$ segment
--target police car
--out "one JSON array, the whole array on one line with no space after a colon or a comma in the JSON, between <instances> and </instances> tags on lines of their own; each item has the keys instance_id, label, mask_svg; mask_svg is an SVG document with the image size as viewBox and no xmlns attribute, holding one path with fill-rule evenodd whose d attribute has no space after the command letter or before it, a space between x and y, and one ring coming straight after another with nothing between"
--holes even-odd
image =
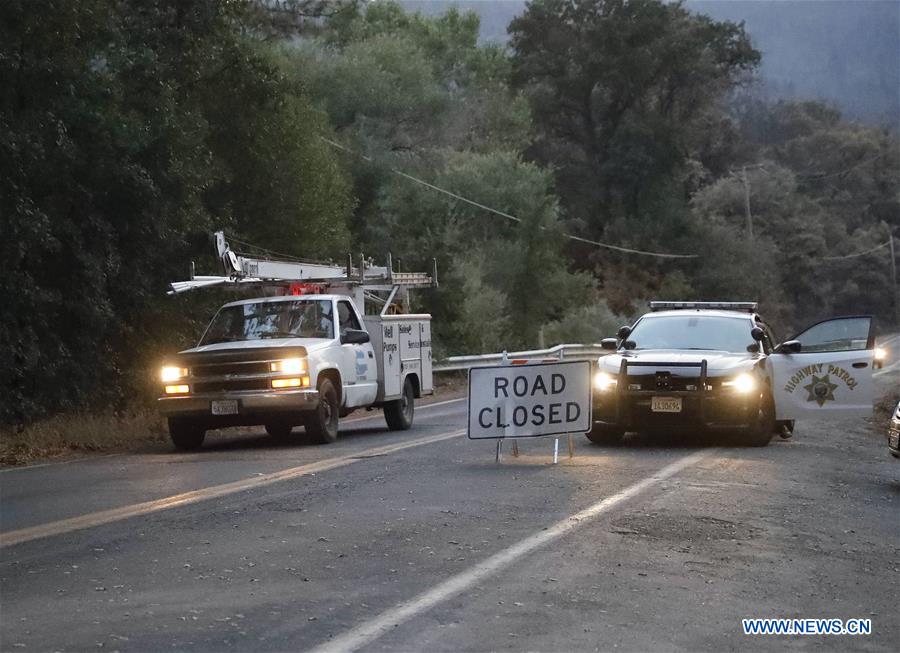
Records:
<instances>
[{"instance_id":1,"label":"police car","mask_svg":"<svg viewBox=\"0 0 900 653\"><path fill-rule=\"evenodd\" d=\"M604 339L601 346L612 351L598 360L593 389L593 428L586 436L596 444L614 444L628 431L655 431L672 434L702 430L733 432L747 445L766 446L777 431L789 437L796 419L871 413L873 397L874 336L871 316L845 316L819 322L779 345L767 323L758 315L756 302L673 302L653 301L648 312L632 325L622 327L615 338Z\"/></svg>"}]
</instances>

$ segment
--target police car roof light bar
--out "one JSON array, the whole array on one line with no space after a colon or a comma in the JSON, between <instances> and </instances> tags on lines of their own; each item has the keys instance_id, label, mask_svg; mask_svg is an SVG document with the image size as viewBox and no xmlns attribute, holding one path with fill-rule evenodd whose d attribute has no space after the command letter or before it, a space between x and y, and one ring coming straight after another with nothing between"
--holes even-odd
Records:
<instances>
[{"instance_id":1,"label":"police car roof light bar","mask_svg":"<svg viewBox=\"0 0 900 653\"><path fill-rule=\"evenodd\" d=\"M725 310L747 312L755 313L758 308L758 302L702 302L658 301L649 301L649 307L651 311L674 310Z\"/></svg>"}]
</instances>

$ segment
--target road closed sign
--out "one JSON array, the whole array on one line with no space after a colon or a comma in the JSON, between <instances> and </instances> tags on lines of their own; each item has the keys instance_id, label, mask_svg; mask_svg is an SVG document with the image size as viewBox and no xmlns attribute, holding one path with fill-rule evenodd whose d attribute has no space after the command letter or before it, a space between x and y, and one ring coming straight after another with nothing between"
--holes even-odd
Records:
<instances>
[{"instance_id":1,"label":"road closed sign","mask_svg":"<svg viewBox=\"0 0 900 653\"><path fill-rule=\"evenodd\" d=\"M591 426L591 367L588 361L531 364L500 367L480 367L471 369L469 375L468 418L468 438L473 439L517 438L587 432Z\"/></svg>"}]
</instances>

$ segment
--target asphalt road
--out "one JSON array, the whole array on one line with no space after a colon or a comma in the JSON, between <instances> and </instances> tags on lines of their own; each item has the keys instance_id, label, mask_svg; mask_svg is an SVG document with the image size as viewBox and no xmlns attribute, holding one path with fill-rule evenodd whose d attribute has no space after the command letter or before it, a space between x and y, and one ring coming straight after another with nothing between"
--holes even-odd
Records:
<instances>
[{"instance_id":1,"label":"asphalt road","mask_svg":"<svg viewBox=\"0 0 900 653\"><path fill-rule=\"evenodd\" d=\"M494 443L468 441L463 434L466 401L453 401L418 410L414 429L401 434L386 431L380 414L345 421L339 442L329 446L276 442L263 435L212 437L203 452L112 456L0 472L0 647L3 651L322 650L415 651L780 650L785 648L894 651L900 649L900 462L888 456L884 437L862 420L802 424L793 439L761 448L723 447L708 441L671 442L663 438L631 437L620 447L600 449L578 436L571 460L562 441L560 464L551 466L552 440L522 442L518 458L506 447L501 464L494 464ZM871 618L874 633L867 636L744 636L740 624L744 617ZM894 361L876 379L881 388L900 383L900 367Z\"/></svg>"}]
</instances>

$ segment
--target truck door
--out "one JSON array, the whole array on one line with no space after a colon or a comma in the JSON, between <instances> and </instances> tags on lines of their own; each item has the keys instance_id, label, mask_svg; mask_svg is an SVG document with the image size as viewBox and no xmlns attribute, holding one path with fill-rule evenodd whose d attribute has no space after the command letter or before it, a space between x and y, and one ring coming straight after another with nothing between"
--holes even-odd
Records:
<instances>
[{"instance_id":1,"label":"truck door","mask_svg":"<svg viewBox=\"0 0 900 653\"><path fill-rule=\"evenodd\" d=\"M813 325L790 340L778 346L767 359L772 377L777 419L784 420L815 416L838 416L871 413L874 391L872 374L874 357L874 339L871 316L851 316L826 320Z\"/></svg>"},{"instance_id":2,"label":"truck door","mask_svg":"<svg viewBox=\"0 0 900 653\"><path fill-rule=\"evenodd\" d=\"M343 388L346 398L345 404L349 407L369 405L374 401L377 393L377 370L372 343L368 342L363 344L342 344L342 370ZM341 299L338 303L338 325L340 336L343 336L348 329L363 330L354 307L349 300Z\"/></svg>"}]
</instances>

